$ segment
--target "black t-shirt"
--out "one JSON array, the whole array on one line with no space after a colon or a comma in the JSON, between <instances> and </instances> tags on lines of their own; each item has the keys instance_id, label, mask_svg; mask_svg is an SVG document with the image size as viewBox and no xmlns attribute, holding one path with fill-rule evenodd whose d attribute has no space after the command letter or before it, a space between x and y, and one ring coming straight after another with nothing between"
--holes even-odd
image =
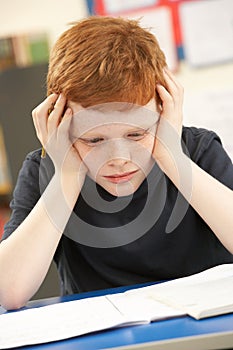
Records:
<instances>
[{"instance_id":1,"label":"black t-shirt","mask_svg":"<svg viewBox=\"0 0 233 350\"><path fill-rule=\"evenodd\" d=\"M155 164L147 178L133 195L116 198L110 194L87 177L70 219L66 227L55 254L54 259L58 268L62 286L62 294L69 294L112 287L176 278L195 273L219 264L233 262L233 256L221 243L208 226L182 196L173 184ZM20 171L11 204L12 212L11 218L5 226L3 240L11 234L30 212L40 197L53 172L49 158L47 156L45 164L41 164L41 150L36 150L27 156ZM184 127L182 137L186 150L190 158L203 169L228 187L233 189L233 166L231 161L222 146L219 138L214 132L192 127Z\"/></svg>"}]
</instances>

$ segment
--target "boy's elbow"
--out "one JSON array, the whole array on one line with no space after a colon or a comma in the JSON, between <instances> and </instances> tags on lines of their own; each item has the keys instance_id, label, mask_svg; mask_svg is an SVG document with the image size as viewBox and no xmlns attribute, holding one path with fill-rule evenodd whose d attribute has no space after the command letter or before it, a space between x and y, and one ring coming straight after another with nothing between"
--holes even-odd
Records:
<instances>
[{"instance_id":1,"label":"boy's elbow","mask_svg":"<svg viewBox=\"0 0 233 350\"><path fill-rule=\"evenodd\" d=\"M16 310L20 309L24 307L26 303L22 303L19 301L16 300L14 301L9 300L11 301L6 300L8 301L2 303L1 306L7 311Z\"/></svg>"},{"instance_id":2,"label":"boy's elbow","mask_svg":"<svg viewBox=\"0 0 233 350\"><path fill-rule=\"evenodd\" d=\"M20 297L20 293L14 292L10 292L8 293L0 293L0 305L6 310L16 310L21 308L24 307L27 301L26 299L21 296Z\"/></svg>"}]
</instances>

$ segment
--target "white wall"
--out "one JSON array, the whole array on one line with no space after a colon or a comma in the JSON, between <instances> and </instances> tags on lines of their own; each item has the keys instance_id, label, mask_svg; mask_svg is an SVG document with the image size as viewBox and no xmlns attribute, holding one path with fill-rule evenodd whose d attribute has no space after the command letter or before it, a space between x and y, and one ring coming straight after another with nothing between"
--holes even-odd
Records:
<instances>
[{"instance_id":1,"label":"white wall","mask_svg":"<svg viewBox=\"0 0 233 350\"><path fill-rule=\"evenodd\" d=\"M50 43L51 45L56 40L57 36L61 34L65 29L68 29L68 23L84 17L88 14L85 0L0 0L0 37L4 36L43 30L47 32L49 37Z\"/></svg>"},{"instance_id":2,"label":"white wall","mask_svg":"<svg viewBox=\"0 0 233 350\"><path fill-rule=\"evenodd\" d=\"M226 150L233 160L233 143L232 139L233 131L233 62L222 64L217 64L201 68L191 68L186 64L181 64L177 76L184 87L184 125L191 125L199 127L203 127L214 131L219 135Z\"/></svg>"}]
</instances>

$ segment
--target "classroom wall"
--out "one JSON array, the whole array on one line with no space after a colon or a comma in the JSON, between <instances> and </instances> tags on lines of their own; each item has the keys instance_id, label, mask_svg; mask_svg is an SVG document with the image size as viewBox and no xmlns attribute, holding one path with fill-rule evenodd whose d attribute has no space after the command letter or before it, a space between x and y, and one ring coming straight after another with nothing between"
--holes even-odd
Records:
<instances>
[{"instance_id":1,"label":"classroom wall","mask_svg":"<svg viewBox=\"0 0 233 350\"><path fill-rule=\"evenodd\" d=\"M54 42L58 35L68 28L67 25L68 23L79 19L87 15L87 11L86 2L83 0L39 0L41 1L33 0L0 0L0 37L6 35L11 35L23 33L30 31L37 31L44 30L48 33L51 44Z\"/></svg>"},{"instance_id":2,"label":"classroom wall","mask_svg":"<svg viewBox=\"0 0 233 350\"><path fill-rule=\"evenodd\" d=\"M184 124L188 126L191 125L208 129L214 130L220 137L224 147L233 161L233 144L232 140L233 128L233 62L212 65L200 68L192 68L184 62L182 62L176 75L181 83L184 87Z\"/></svg>"}]
</instances>

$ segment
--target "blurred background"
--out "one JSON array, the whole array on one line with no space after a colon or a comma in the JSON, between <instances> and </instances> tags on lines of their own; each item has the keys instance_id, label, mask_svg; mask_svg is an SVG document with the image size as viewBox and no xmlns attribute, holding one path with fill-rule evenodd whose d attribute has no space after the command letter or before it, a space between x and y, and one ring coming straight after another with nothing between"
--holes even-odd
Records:
<instances>
[{"instance_id":1,"label":"blurred background","mask_svg":"<svg viewBox=\"0 0 233 350\"><path fill-rule=\"evenodd\" d=\"M69 27L70 23L91 15L109 16L119 16L140 19L142 26L150 29L156 36L166 56L169 68L175 73L185 89L184 112L184 125L192 125L209 129L216 131L221 138L223 145L233 160L233 144L232 140L233 122L233 0L65 0L7 0L0 0L0 146L0 237L4 226L10 214L8 207L21 165L27 153L41 146L37 140L33 126L31 116L32 109L46 97L46 76L50 49L60 34ZM46 280L34 298L41 298L59 295L59 284L55 268L52 264Z\"/></svg>"}]
</instances>

